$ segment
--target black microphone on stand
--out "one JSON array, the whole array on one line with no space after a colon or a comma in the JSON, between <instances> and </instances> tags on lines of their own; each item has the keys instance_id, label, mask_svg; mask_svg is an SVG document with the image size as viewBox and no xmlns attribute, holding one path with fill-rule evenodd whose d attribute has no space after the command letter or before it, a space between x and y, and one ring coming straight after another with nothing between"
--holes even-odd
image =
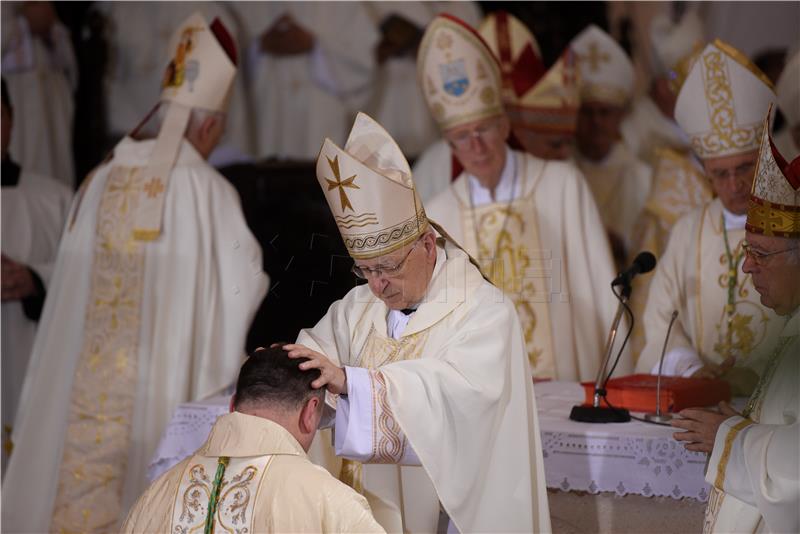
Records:
<instances>
[{"instance_id":1,"label":"black microphone on stand","mask_svg":"<svg viewBox=\"0 0 800 534\"><path fill-rule=\"evenodd\" d=\"M631 266L616 277L611 283L612 291L615 286L621 286L620 293L613 292L619 301L615 318L608 336L605 353L605 357L596 377L592 406L577 405L572 408L569 418L576 421L602 423L630 421L630 415L627 410L600 406L600 399L606 396L605 387L616 365L616 360L607 377L606 370L610 361L621 318L624 311L628 311L632 321L629 330L633 330L633 316L627 304L632 290L631 281L638 274L647 273L655 267L656 259L652 252L644 251L637 255ZM617 361L621 355L628 337L626 336L618 352Z\"/></svg>"}]
</instances>

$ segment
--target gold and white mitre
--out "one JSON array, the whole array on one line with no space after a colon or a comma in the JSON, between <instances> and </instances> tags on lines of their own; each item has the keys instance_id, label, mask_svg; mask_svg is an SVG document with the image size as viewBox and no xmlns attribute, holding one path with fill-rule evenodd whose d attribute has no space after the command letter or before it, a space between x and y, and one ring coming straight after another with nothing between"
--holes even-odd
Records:
<instances>
[{"instance_id":1,"label":"gold and white mitre","mask_svg":"<svg viewBox=\"0 0 800 534\"><path fill-rule=\"evenodd\" d=\"M658 76L670 76L677 65L697 48L701 47L704 42L704 27L697 9L689 8L679 21L674 22L668 13L664 12L654 17L650 25L650 36L653 72Z\"/></svg>"},{"instance_id":2,"label":"gold and white mitre","mask_svg":"<svg viewBox=\"0 0 800 534\"><path fill-rule=\"evenodd\" d=\"M410 167L399 146L380 124L364 113L358 113L344 148L339 147L329 139L325 139L316 162L316 174L349 254L355 259L368 259L387 254L414 241L426 231L428 223L423 206L413 182Z\"/></svg>"},{"instance_id":3,"label":"gold and white mitre","mask_svg":"<svg viewBox=\"0 0 800 534\"><path fill-rule=\"evenodd\" d=\"M479 33L500 62L503 84L503 98L508 115L514 129L526 129L544 133L574 133L576 126L579 97L578 79L574 53L568 48L551 68L546 71L536 39L524 24L517 18L503 11L499 11L486 16L479 29Z\"/></svg>"},{"instance_id":4,"label":"gold and white mitre","mask_svg":"<svg viewBox=\"0 0 800 534\"><path fill-rule=\"evenodd\" d=\"M690 138L693 151L701 159L735 155L757 150L760 146L763 117L775 97L771 83L767 77L740 52L718 39L705 47L694 62L678 94L675 110L675 120Z\"/></svg>"},{"instance_id":5,"label":"gold and white mitre","mask_svg":"<svg viewBox=\"0 0 800 534\"><path fill-rule=\"evenodd\" d=\"M417 59L418 80L431 113L441 130L448 130L461 125L504 113L501 91L502 85L500 68L496 59L488 46L474 29L459 19L447 14L440 14L428 25L420 44Z\"/></svg>"},{"instance_id":6,"label":"gold and white mitre","mask_svg":"<svg viewBox=\"0 0 800 534\"><path fill-rule=\"evenodd\" d=\"M771 105L763 124L763 129L761 146L747 214L746 231L769 236L792 238L800 238L800 157L796 158L790 163L779 153L772 140L769 130L772 107Z\"/></svg>"},{"instance_id":7,"label":"gold and white mitre","mask_svg":"<svg viewBox=\"0 0 800 534\"><path fill-rule=\"evenodd\" d=\"M195 13L182 23L171 38L169 49L170 58L166 66L162 82L161 107L165 107L161 128L145 172L144 188L140 195L134 230L134 238L141 240L155 240L160 234L162 223L164 199L168 188L168 180L178 154L193 107L211 111L224 112L227 108L236 72L236 50L234 42L224 25L216 18L209 27L201 13Z\"/></svg>"},{"instance_id":8,"label":"gold and white mitre","mask_svg":"<svg viewBox=\"0 0 800 534\"><path fill-rule=\"evenodd\" d=\"M778 106L785 117L791 128L800 124L800 51L798 51L788 60L781 75L776 84L776 89Z\"/></svg>"},{"instance_id":9,"label":"gold and white mitre","mask_svg":"<svg viewBox=\"0 0 800 534\"><path fill-rule=\"evenodd\" d=\"M634 84L634 67L625 50L608 34L595 25L590 25L575 37L569 45L576 55L580 79L580 102L597 102L617 106L625 106L633 94Z\"/></svg>"}]
</instances>

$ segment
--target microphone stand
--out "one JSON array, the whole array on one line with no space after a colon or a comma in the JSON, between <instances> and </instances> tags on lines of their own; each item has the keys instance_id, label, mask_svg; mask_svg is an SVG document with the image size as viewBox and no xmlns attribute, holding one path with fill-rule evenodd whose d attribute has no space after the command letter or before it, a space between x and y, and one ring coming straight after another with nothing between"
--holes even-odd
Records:
<instances>
[{"instance_id":1,"label":"microphone stand","mask_svg":"<svg viewBox=\"0 0 800 534\"><path fill-rule=\"evenodd\" d=\"M647 421L655 423L667 423L673 418L671 414L662 414L661 411L660 394L663 362L670 334L675 321L678 315L678 311L674 309L671 318L665 338L659 363L657 382L656 399L656 412L645 414L644 418Z\"/></svg>"},{"instance_id":2,"label":"microphone stand","mask_svg":"<svg viewBox=\"0 0 800 534\"><path fill-rule=\"evenodd\" d=\"M576 405L571 409L570 419L582 422L607 423L616 422L627 422L631 420L630 414L627 409L622 409L600 406L600 400L606 393L604 386L606 379L606 370L611 359L615 341L624 310L632 291L630 278L623 282L619 302L614 320L607 341L604 360L596 376L593 401L593 406Z\"/></svg>"}]
</instances>

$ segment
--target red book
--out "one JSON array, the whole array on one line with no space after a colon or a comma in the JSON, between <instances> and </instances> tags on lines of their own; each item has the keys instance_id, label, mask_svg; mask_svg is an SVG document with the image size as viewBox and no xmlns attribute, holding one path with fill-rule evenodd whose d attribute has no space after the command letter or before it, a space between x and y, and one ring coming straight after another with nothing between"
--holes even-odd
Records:
<instances>
[{"instance_id":1,"label":"red book","mask_svg":"<svg viewBox=\"0 0 800 534\"><path fill-rule=\"evenodd\" d=\"M730 385L725 380L700 378L687 378L671 376L661 376L661 413L677 412L685 408L711 406L723 401L729 401L731 397ZM608 402L616 408L623 408L636 412L646 412L651 413L656 411L656 398L657 376L648 374L638 374L610 379L606 387ZM585 393L585 405L592 405L594 394L594 382L582 382ZM601 406L606 404L601 401Z\"/></svg>"}]
</instances>

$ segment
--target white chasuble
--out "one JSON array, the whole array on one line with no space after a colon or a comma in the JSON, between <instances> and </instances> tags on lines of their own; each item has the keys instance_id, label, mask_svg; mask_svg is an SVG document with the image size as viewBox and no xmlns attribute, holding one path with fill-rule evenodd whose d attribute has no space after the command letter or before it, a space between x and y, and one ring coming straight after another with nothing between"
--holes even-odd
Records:
<instances>
[{"instance_id":1,"label":"white chasuble","mask_svg":"<svg viewBox=\"0 0 800 534\"><path fill-rule=\"evenodd\" d=\"M514 308L495 287L485 281L464 252L449 243L438 253L446 259L433 276L426 295L398 339L389 338L387 327L388 308L364 285L354 288L340 301L336 301L316 327L301 331L297 342L327 355L339 365L364 368L370 385L368 406L375 408L374 416L366 416L372 429L369 447L355 455L367 463L334 462L331 445L318 437L311 456L337 476L343 471L346 479L364 493L379 523L390 532L436 532L440 505L459 532L548 532L550 525L537 416L522 332ZM342 425L340 409L353 407L358 403L340 398L335 433L351 433ZM340 448L348 437L335 436Z\"/></svg>"},{"instance_id":2,"label":"white chasuble","mask_svg":"<svg viewBox=\"0 0 800 534\"><path fill-rule=\"evenodd\" d=\"M452 180L452 152L446 140L440 139L428 147L416 160L412 169L415 184L423 202L428 203L448 187Z\"/></svg>"},{"instance_id":3,"label":"white chasuble","mask_svg":"<svg viewBox=\"0 0 800 534\"><path fill-rule=\"evenodd\" d=\"M677 309L678 316L670 337L666 358L670 358L670 351L688 349L695 352L702 363L719 364L730 356L736 357L736 366L723 377L731 383L735 394L750 394L769 354L773 351L784 321L760 303L759 295L753 286L751 276L742 272L744 229L725 228L722 203L717 199L695 210L676 223L652 281L644 318L645 330L645 346L636 365L640 372L649 373L658 361L672 312Z\"/></svg>"},{"instance_id":4,"label":"white chasuble","mask_svg":"<svg viewBox=\"0 0 800 534\"><path fill-rule=\"evenodd\" d=\"M690 154L684 153L669 149L657 149L654 167L653 186L638 220L634 227L630 252L631 260L640 251L651 251L659 261L666 247L673 225L684 215L712 200L713 192L699 164L695 162ZM629 304L636 318L635 326L630 340L633 355L637 359L645 344L643 316L654 271L634 277L632 297Z\"/></svg>"},{"instance_id":5,"label":"white chasuble","mask_svg":"<svg viewBox=\"0 0 800 534\"><path fill-rule=\"evenodd\" d=\"M665 115L649 95L643 95L634 102L631 111L623 121L620 127L620 131L623 141L633 154L648 164L655 166L658 159L658 152L663 149L681 152L688 152L691 147L688 137L674 120Z\"/></svg>"},{"instance_id":6,"label":"white chasuble","mask_svg":"<svg viewBox=\"0 0 800 534\"><path fill-rule=\"evenodd\" d=\"M516 306L526 340L526 351L534 365L533 376L561 380L593 380L602 360L607 334L611 326L617 302L609 287L615 275L607 238L591 192L577 168L570 163L541 160L525 153L510 150L509 157L514 157L517 187L512 201L481 204L473 201L470 177L464 173L428 205L427 213L487 269L486 274L501 283ZM616 371L621 375L629 373L632 367L627 350Z\"/></svg>"},{"instance_id":7,"label":"white chasuble","mask_svg":"<svg viewBox=\"0 0 800 534\"><path fill-rule=\"evenodd\" d=\"M776 338L777 343L765 366L763 374L741 416L734 416L723 422L718 429L706 473L706 479L712 486L704 523L704 533L787 533L800 531L800 424L798 420L800 413L799 377L800 373L800 313L796 309Z\"/></svg>"},{"instance_id":8,"label":"white chasuble","mask_svg":"<svg viewBox=\"0 0 800 534\"><path fill-rule=\"evenodd\" d=\"M169 179L161 237L146 243L132 240L130 226L142 185L142 168L149 159L155 140L137 141L126 138L117 145L112 159L95 169L77 195L65 229L21 395L13 438L15 446L4 481L16 490L2 492L2 520L4 528L15 532L43 532L49 529L94 532L114 529L146 484L146 467L177 404L208 396L234 381L243 354L246 332L266 290L267 280L262 270L260 248L244 222L237 193L223 177L214 171L188 142L184 141Z\"/></svg>"},{"instance_id":9,"label":"white chasuble","mask_svg":"<svg viewBox=\"0 0 800 534\"><path fill-rule=\"evenodd\" d=\"M287 429L268 419L233 411L218 418L206 442L190 457L173 467L152 483L135 504L121 530L125 533L162 533L183 534L209 532L237 534L338 532L345 533L384 532L372 516L366 500L350 488L336 480L324 469L311 463L301 445Z\"/></svg>"}]
</instances>

